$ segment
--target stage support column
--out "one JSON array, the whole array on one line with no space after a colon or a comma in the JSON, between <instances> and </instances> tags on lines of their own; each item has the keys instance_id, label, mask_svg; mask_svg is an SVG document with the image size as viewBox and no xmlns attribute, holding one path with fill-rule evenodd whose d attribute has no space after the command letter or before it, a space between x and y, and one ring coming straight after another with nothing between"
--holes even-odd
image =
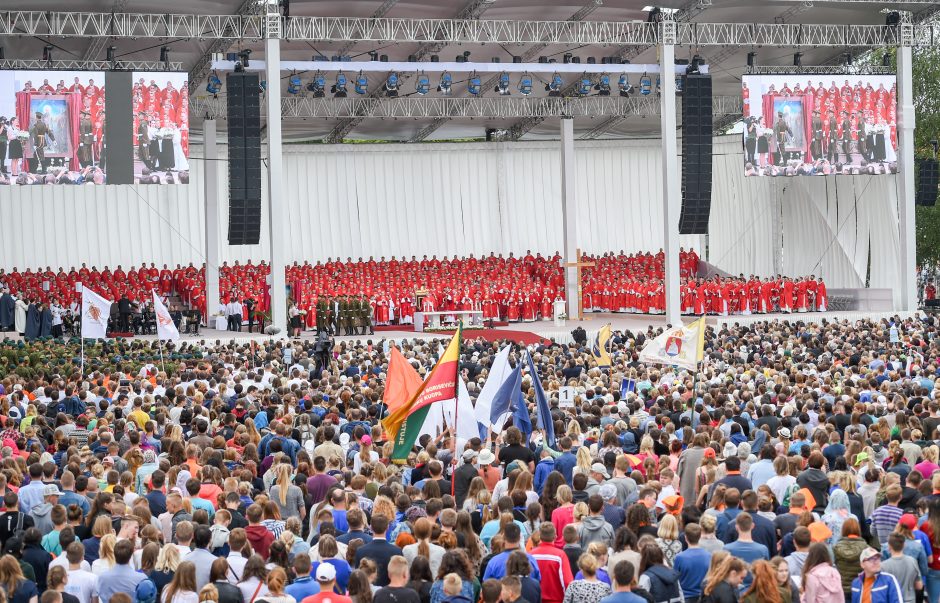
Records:
<instances>
[{"instance_id":1,"label":"stage support column","mask_svg":"<svg viewBox=\"0 0 940 603\"><path fill-rule=\"evenodd\" d=\"M561 183L563 234L563 261L565 265L565 285L567 308L567 315L571 321L579 319L580 298L579 261L577 237L577 203L575 185L575 168L573 119L567 117L560 120L561 130Z\"/></svg>"},{"instance_id":2,"label":"stage support column","mask_svg":"<svg viewBox=\"0 0 940 603\"><path fill-rule=\"evenodd\" d=\"M282 156L281 88L278 84L281 80L280 65L280 34L278 5L269 1L265 50L266 100L266 109L268 152L268 160L267 167L270 259L271 269L270 279L271 313L272 320L271 325L279 329L278 337L287 337L286 276L286 259L285 246L288 239L284 234L288 232L283 191Z\"/></svg>"},{"instance_id":3,"label":"stage support column","mask_svg":"<svg viewBox=\"0 0 940 603\"><path fill-rule=\"evenodd\" d=\"M206 242L205 259L206 269L205 273L206 283L206 314L203 318L208 328L214 328L211 318L219 308L219 274L220 258L219 229L220 225L219 212L219 181L218 172L217 121L208 119L203 122L204 164L203 176L204 180L205 204L205 238Z\"/></svg>"},{"instance_id":4,"label":"stage support column","mask_svg":"<svg viewBox=\"0 0 940 603\"><path fill-rule=\"evenodd\" d=\"M665 310L667 321L675 326L681 324L679 262L679 231L678 227L680 206L680 177L677 146L675 71L675 54L676 22L665 19L662 24L663 32L663 44L660 48L662 167L663 187L663 215L665 266Z\"/></svg>"},{"instance_id":5,"label":"stage support column","mask_svg":"<svg viewBox=\"0 0 940 603\"><path fill-rule=\"evenodd\" d=\"M898 104L898 122L899 150L898 183L899 241L900 245L899 290L895 298L895 310L912 311L917 309L916 274L915 187L914 133L915 123L914 94L912 82L912 46L913 28L909 21L900 26L900 43L897 50Z\"/></svg>"}]
</instances>

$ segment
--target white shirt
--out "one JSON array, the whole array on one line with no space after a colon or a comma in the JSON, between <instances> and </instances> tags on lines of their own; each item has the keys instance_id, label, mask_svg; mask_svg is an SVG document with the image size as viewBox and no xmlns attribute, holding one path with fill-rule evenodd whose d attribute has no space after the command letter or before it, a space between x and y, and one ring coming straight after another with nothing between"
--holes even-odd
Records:
<instances>
[{"instance_id":1,"label":"white shirt","mask_svg":"<svg viewBox=\"0 0 940 603\"><path fill-rule=\"evenodd\" d=\"M77 597L80 603L90 603L91 599L98 596L98 577L84 569L68 570L68 581L65 587L65 592ZM88 565L83 560L82 565Z\"/></svg>"},{"instance_id":2,"label":"white shirt","mask_svg":"<svg viewBox=\"0 0 940 603\"><path fill-rule=\"evenodd\" d=\"M232 552L226 558L228 562L230 570L227 576L228 581L234 585L237 585L243 575L244 569L248 560L242 556L239 552Z\"/></svg>"},{"instance_id":3,"label":"white shirt","mask_svg":"<svg viewBox=\"0 0 940 603\"><path fill-rule=\"evenodd\" d=\"M60 566L67 570L69 569L69 564L67 558L65 554L61 554L50 562L49 566L50 570L53 567ZM91 566L88 562L83 559L80 564L80 569L89 572L91 571Z\"/></svg>"}]
</instances>

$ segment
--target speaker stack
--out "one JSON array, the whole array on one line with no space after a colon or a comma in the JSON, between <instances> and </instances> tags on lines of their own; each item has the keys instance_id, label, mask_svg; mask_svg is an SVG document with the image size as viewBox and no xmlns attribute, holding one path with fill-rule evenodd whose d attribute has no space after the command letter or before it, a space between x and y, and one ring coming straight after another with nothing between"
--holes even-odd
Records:
<instances>
[{"instance_id":1,"label":"speaker stack","mask_svg":"<svg viewBox=\"0 0 940 603\"><path fill-rule=\"evenodd\" d=\"M938 194L938 186L940 186L940 167L936 158L930 159L921 159L918 168L918 180L915 204L925 206L935 206Z\"/></svg>"},{"instance_id":2,"label":"speaker stack","mask_svg":"<svg viewBox=\"0 0 940 603\"><path fill-rule=\"evenodd\" d=\"M710 211L712 182L712 80L710 75L696 74L682 75L682 205L679 223L679 234L707 234Z\"/></svg>"},{"instance_id":3,"label":"speaker stack","mask_svg":"<svg viewBox=\"0 0 940 603\"><path fill-rule=\"evenodd\" d=\"M257 245L260 240L261 210L261 152L259 75L246 73L235 73L227 75L226 82L228 121L228 153L229 187L228 240L230 245Z\"/></svg>"}]
</instances>

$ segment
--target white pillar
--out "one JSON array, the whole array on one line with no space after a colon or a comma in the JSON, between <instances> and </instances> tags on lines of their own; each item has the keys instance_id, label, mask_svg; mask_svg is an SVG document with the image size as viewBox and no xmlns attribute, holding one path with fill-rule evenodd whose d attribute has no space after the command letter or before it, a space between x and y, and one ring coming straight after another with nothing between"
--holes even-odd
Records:
<instances>
[{"instance_id":1,"label":"white pillar","mask_svg":"<svg viewBox=\"0 0 940 603\"><path fill-rule=\"evenodd\" d=\"M287 337L287 313L285 283L286 256L284 251L287 240L285 234L287 230L282 185L282 148L280 66L279 38L270 37L265 40L265 66L267 86L266 91L266 109L268 153L268 167L267 174L271 279L270 288L272 325L280 329L278 337Z\"/></svg>"},{"instance_id":2,"label":"white pillar","mask_svg":"<svg viewBox=\"0 0 940 603\"><path fill-rule=\"evenodd\" d=\"M561 170L562 180L561 184L563 235L563 262L573 264L578 261L577 252L578 248L577 239L577 204L575 188L574 139L573 118L561 118ZM574 321L577 317L580 300L578 272L577 266L567 266L565 270L565 284L568 318Z\"/></svg>"},{"instance_id":3,"label":"white pillar","mask_svg":"<svg viewBox=\"0 0 940 603\"><path fill-rule=\"evenodd\" d=\"M673 326L681 324L679 263L679 232L678 228L680 205L680 178L677 147L676 102L674 70L675 45L665 43L660 49L661 85L661 121L664 233L666 318ZM664 28L672 25L674 35L675 23L663 22Z\"/></svg>"},{"instance_id":4,"label":"white pillar","mask_svg":"<svg viewBox=\"0 0 940 603\"><path fill-rule=\"evenodd\" d=\"M917 309L916 275L915 186L914 134L915 120L914 97L912 78L912 49L910 45L901 45L897 50L898 104L898 135L899 139L898 170L898 202L900 257L899 274L899 290L895 298L895 310L912 311Z\"/></svg>"},{"instance_id":5,"label":"white pillar","mask_svg":"<svg viewBox=\"0 0 940 603\"><path fill-rule=\"evenodd\" d=\"M208 327L214 327L210 317L214 315L219 306L220 295L219 290L220 240L219 228L220 224L219 215L219 193L217 132L216 121L208 119L203 122L204 170L203 169L205 200L205 238L206 244L205 257L206 269L205 273L206 283L206 316L203 317Z\"/></svg>"}]
</instances>

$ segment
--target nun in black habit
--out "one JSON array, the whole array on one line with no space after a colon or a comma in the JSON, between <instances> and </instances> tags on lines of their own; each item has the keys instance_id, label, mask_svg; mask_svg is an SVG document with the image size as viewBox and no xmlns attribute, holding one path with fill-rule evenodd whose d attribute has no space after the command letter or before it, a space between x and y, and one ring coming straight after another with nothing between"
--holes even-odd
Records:
<instances>
[{"instance_id":1,"label":"nun in black habit","mask_svg":"<svg viewBox=\"0 0 940 603\"><path fill-rule=\"evenodd\" d=\"M51 337L53 317L50 306L47 304L40 305L40 337L44 337L48 338Z\"/></svg>"},{"instance_id":2,"label":"nun in black habit","mask_svg":"<svg viewBox=\"0 0 940 603\"><path fill-rule=\"evenodd\" d=\"M15 322L15 301L11 294L5 289L0 297L0 330L5 331L9 331L13 330Z\"/></svg>"},{"instance_id":3,"label":"nun in black habit","mask_svg":"<svg viewBox=\"0 0 940 603\"><path fill-rule=\"evenodd\" d=\"M32 340L36 339L40 336L41 328L41 318L39 305L34 302L30 302L27 311L26 330L24 336L26 340Z\"/></svg>"}]
</instances>

